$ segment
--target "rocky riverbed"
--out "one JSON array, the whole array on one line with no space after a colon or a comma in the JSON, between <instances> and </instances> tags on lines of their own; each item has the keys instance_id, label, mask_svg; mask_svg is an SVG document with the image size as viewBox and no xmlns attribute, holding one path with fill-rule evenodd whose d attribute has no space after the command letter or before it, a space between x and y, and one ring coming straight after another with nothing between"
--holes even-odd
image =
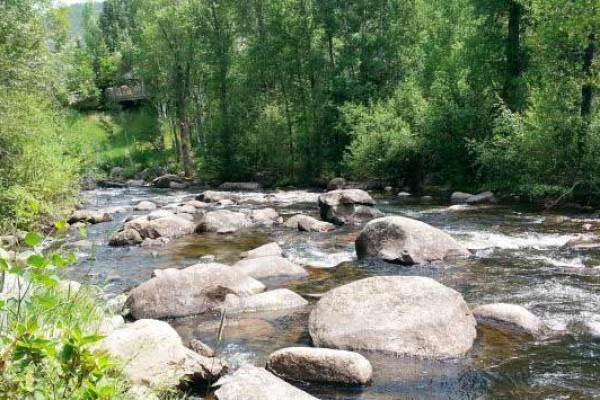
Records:
<instances>
[{"instance_id":1,"label":"rocky riverbed","mask_svg":"<svg viewBox=\"0 0 600 400\"><path fill-rule=\"evenodd\" d=\"M194 339L212 347L219 360L230 368L214 397L233 400L239 387L267 388L278 398L360 399L387 400L403 398L592 398L600 395L598 357L600 353L600 251L593 246L600 227L598 216L540 214L517 208L496 205L450 206L450 201L411 201L403 197L356 193L337 193L326 196L316 191L228 192L137 187L93 190L84 193L85 205L79 216L90 210L95 223L88 226L85 242L74 229L66 241L76 244L79 263L68 271L68 279L102 286L110 299L125 293L134 318L163 318L186 343ZM370 257L357 257L355 243L367 221L384 216L399 216L417 220L445 232L442 253L417 247L432 237L427 229L398 246L407 246L399 255L380 245ZM283 349L315 345L357 352L348 354L314 354ZM282 386L275 374L285 378L304 393ZM172 347L173 334L160 324L161 335ZM400 240L396 228L390 229L384 241ZM214 361L200 372L206 374L215 369ZM333 366L324 360L341 359ZM272 373L254 368L268 366ZM371 364L372 372L364 364L363 357ZM123 241L115 246L120 231ZM344 378L360 385L345 384ZM226 372L217 370L214 379ZM211 279L217 283L201 286Z\"/></svg>"}]
</instances>

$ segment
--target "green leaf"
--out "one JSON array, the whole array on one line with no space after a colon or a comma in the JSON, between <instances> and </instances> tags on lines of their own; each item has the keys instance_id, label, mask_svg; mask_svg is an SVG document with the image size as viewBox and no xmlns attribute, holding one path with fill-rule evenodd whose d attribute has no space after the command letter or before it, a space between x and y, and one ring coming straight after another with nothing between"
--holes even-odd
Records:
<instances>
[{"instance_id":1,"label":"green leaf","mask_svg":"<svg viewBox=\"0 0 600 400\"><path fill-rule=\"evenodd\" d=\"M10 267L6 259L0 258L0 271L5 271L9 270Z\"/></svg>"},{"instance_id":2,"label":"green leaf","mask_svg":"<svg viewBox=\"0 0 600 400\"><path fill-rule=\"evenodd\" d=\"M30 266L38 268L43 268L45 267L47 263L45 257L44 257L40 255L31 255L27 260L27 264Z\"/></svg>"},{"instance_id":3,"label":"green leaf","mask_svg":"<svg viewBox=\"0 0 600 400\"><path fill-rule=\"evenodd\" d=\"M68 224L64 221L56 221L54 225L56 229L57 229L60 231L66 230L68 226Z\"/></svg>"},{"instance_id":4,"label":"green leaf","mask_svg":"<svg viewBox=\"0 0 600 400\"><path fill-rule=\"evenodd\" d=\"M33 247L39 245L42 241L42 237L38 234L34 232L28 232L25 238L25 242L28 246Z\"/></svg>"}]
</instances>

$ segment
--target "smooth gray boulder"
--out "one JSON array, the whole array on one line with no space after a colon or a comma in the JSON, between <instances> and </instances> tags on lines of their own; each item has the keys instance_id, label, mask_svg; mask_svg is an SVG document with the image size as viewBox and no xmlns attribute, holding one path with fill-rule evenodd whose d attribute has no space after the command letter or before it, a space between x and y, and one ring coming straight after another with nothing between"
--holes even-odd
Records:
<instances>
[{"instance_id":1,"label":"smooth gray boulder","mask_svg":"<svg viewBox=\"0 0 600 400\"><path fill-rule=\"evenodd\" d=\"M253 223L266 227L270 227L274 225L283 223L283 219L275 209L271 208L262 209L254 210L250 213L250 217Z\"/></svg>"},{"instance_id":2,"label":"smooth gray boulder","mask_svg":"<svg viewBox=\"0 0 600 400\"><path fill-rule=\"evenodd\" d=\"M466 200L466 204L473 205L490 203L494 203L498 202L495 196L492 192L488 191L489 192L484 192L470 197Z\"/></svg>"},{"instance_id":3,"label":"smooth gray boulder","mask_svg":"<svg viewBox=\"0 0 600 400\"><path fill-rule=\"evenodd\" d=\"M77 210L73 212L68 220L68 223L71 224L79 222L84 222L92 224L95 224L114 221L111 214L105 212L90 210Z\"/></svg>"},{"instance_id":4,"label":"smooth gray boulder","mask_svg":"<svg viewBox=\"0 0 600 400\"><path fill-rule=\"evenodd\" d=\"M252 227L253 225L252 221L243 213L226 210L219 210L205 213L195 232L201 233L206 232L214 232L223 234L228 233L232 233Z\"/></svg>"},{"instance_id":5,"label":"smooth gray boulder","mask_svg":"<svg viewBox=\"0 0 600 400\"><path fill-rule=\"evenodd\" d=\"M261 246L243 253L241 256L246 259L251 259L270 256L283 257L283 251L279 244L273 242Z\"/></svg>"},{"instance_id":6,"label":"smooth gray boulder","mask_svg":"<svg viewBox=\"0 0 600 400\"><path fill-rule=\"evenodd\" d=\"M123 373L134 385L143 385L155 388L175 388L182 383L189 381L200 383L205 383L217 379L226 372L226 364L219 359L202 356L183 346L181 339L177 333L168 323L155 320L140 320L115 330L99 342L93 345L93 350L106 352L111 356L123 363Z\"/></svg>"},{"instance_id":7,"label":"smooth gray boulder","mask_svg":"<svg viewBox=\"0 0 600 400\"><path fill-rule=\"evenodd\" d=\"M232 374L223 377L214 385L219 388L214 393L216 400L316 400L318 399L291 385L262 368L257 367L247 364L245 364Z\"/></svg>"},{"instance_id":8,"label":"smooth gray boulder","mask_svg":"<svg viewBox=\"0 0 600 400\"><path fill-rule=\"evenodd\" d=\"M150 221L166 217L171 217L176 215L171 211L165 209L161 209L152 212L148 214L145 218L149 221ZM145 217L141 217L139 218L144 218ZM139 220L142 221L141 219Z\"/></svg>"},{"instance_id":9,"label":"smooth gray boulder","mask_svg":"<svg viewBox=\"0 0 600 400\"><path fill-rule=\"evenodd\" d=\"M258 279L281 278L299 278L308 276L308 272L303 268L282 257L276 256L265 256L265 257L246 259L241 260L234 264L232 267L251 277Z\"/></svg>"},{"instance_id":10,"label":"smooth gray boulder","mask_svg":"<svg viewBox=\"0 0 600 400\"><path fill-rule=\"evenodd\" d=\"M310 216L301 214L298 214L291 217L283 223L284 227L293 229L297 229L301 231L312 232L327 232L335 230L335 226L328 222L320 221Z\"/></svg>"},{"instance_id":11,"label":"smooth gray boulder","mask_svg":"<svg viewBox=\"0 0 600 400\"><path fill-rule=\"evenodd\" d=\"M115 236L109 240L109 246L115 247L132 246L137 245L142 243L143 239L138 231L131 228L125 228L124 230L117 232Z\"/></svg>"},{"instance_id":12,"label":"smooth gray boulder","mask_svg":"<svg viewBox=\"0 0 600 400\"><path fill-rule=\"evenodd\" d=\"M496 303L492 304L481 305L473 309L473 313L478 323L478 324L510 332L532 336L537 338L545 336L549 332L549 328L546 323L525 308L519 305L503 303Z\"/></svg>"},{"instance_id":13,"label":"smooth gray boulder","mask_svg":"<svg viewBox=\"0 0 600 400\"><path fill-rule=\"evenodd\" d=\"M319 196L318 201L321 219L338 225L351 224L361 224L374 218L382 217L384 214L375 207L375 202L367 192L359 189L348 189L344 190L336 190L328 192Z\"/></svg>"},{"instance_id":14,"label":"smooth gray boulder","mask_svg":"<svg viewBox=\"0 0 600 400\"><path fill-rule=\"evenodd\" d=\"M469 193L467 193L458 191L452 193L450 199L451 204L455 205L466 204L467 204L468 199L469 199L474 196L473 195Z\"/></svg>"},{"instance_id":15,"label":"smooth gray boulder","mask_svg":"<svg viewBox=\"0 0 600 400\"><path fill-rule=\"evenodd\" d=\"M248 296L249 295L242 295L228 294L221 308L226 310L228 314L235 313L263 312L295 309L305 307L309 302L299 295L288 289L278 289Z\"/></svg>"},{"instance_id":16,"label":"smooth gray boulder","mask_svg":"<svg viewBox=\"0 0 600 400\"><path fill-rule=\"evenodd\" d=\"M451 257L469 256L471 253L448 234L423 222L400 216L392 216L373 220L364 227L355 242L356 253L359 259L376 258L389 262L404 265L420 264L445 259Z\"/></svg>"},{"instance_id":17,"label":"smooth gray boulder","mask_svg":"<svg viewBox=\"0 0 600 400\"><path fill-rule=\"evenodd\" d=\"M329 383L347 385L366 385L371 381L373 372L371 364L365 357L357 353L343 350L303 347L289 347L274 352L269 357L265 368L280 377L287 380L306 382Z\"/></svg>"},{"instance_id":18,"label":"smooth gray boulder","mask_svg":"<svg viewBox=\"0 0 600 400\"><path fill-rule=\"evenodd\" d=\"M476 335L476 321L461 294L429 278L413 276L382 276L363 279L334 289L327 293L318 301L309 318L309 332L315 346L321 347L379 352L399 356L413 356L425 358L444 359L462 356L471 348Z\"/></svg>"},{"instance_id":19,"label":"smooth gray boulder","mask_svg":"<svg viewBox=\"0 0 600 400\"><path fill-rule=\"evenodd\" d=\"M142 224L142 228L138 230L143 239L152 239L163 238L174 239L194 233L196 226L193 222L177 216L171 216L160 218L150 221L146 224Z\"/></svg>"},{"instance_id":20,"label":"smooth gray boulder","mask_svg":"<svg viewBox=\"0 0 600 400\"><path fill-rule=\"evenodd\" d=\"M157 209L157 205L155 203L148 201L142 201L140 202L134 206L134 210L137 211L152 211Z\"/></svg>"},{"instance_id":21,"label":"smooth gray boulder","mask_svg":"<svg viewBox=\"0 0 600 400\"><path fill-rule=\"evenodd\" d=\"M190 183L188 179L175 175L167 174L154 179L152 183L154 187L161 188L182 189L188 187Z\"/></svg>"},{"instance_id":22,"label":"smooth gray boulder","mask_svg":"<svg viewBox=\"0 0 600 400\"><path fill-rule=\"evenodd\" d=\"M124 308L129 308L134 319L151 318L173 318L199 314L209 311L219 309L227 294L248 295L259 293L265 290L265 286L260 282L237 271L228 266L215 263L211 264L200 264L180 270L172 269L161 270L160 274L136 287L130 293Z\"/></svg>"}]
</instances>

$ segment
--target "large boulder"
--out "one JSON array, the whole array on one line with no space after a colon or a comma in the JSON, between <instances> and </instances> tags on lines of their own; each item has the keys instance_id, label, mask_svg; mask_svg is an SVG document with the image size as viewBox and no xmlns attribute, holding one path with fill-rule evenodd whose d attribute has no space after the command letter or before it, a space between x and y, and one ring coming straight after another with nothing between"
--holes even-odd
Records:
<instances>
[{"instance_id":1,"label":"large boulder","mask_svg":"<svg viewBox=\"0 0 600 400\"><path fill-rule=\"evenodd\" d=\"M154 320L141 320L115 330L92 347L96 350L106 352L111 356L123 362L123 371L125 375L133 384L149 386L155 388L175 388L185 382L205 383L215 380L226 372L226 366L220 359L201 356L183 346L181 339L175 330L165 322Z\"/></svg>"},{"instance_id":2,"label":"large boulder","mask_svg":"<svg viewBox=\"0 0 600 400\"><path fill-rule=\"evenodd\" d=\"M372 366L366 358L358 353L341 350L304 347L291 347L276 351L269 356L266 367L270 371L283 379L295 381L339 384L346 385L366 385L372 380Z\"/></svg>"},{"instance_id":3,"label":"large boulder","mask_svg":"<svg viewBox=\"0 0 600 400\"><path fill-rule=\"evenodd\" d=\"M343 189L346 185L346 180L343 178L337 177L339 178L334 178L328 182L326 191L331 191Z\"/></svg>"},{"instance_id":4,"label":"large boulder","mask_svg":"<svg viewBox=\"0 0 600 400\"><path fill-rule=\"evenodd\" d=\"M381 276L363 279L334 289L324 295L319 301L311 313L309 320L309 332L315 346L320 347L381 352L392 355L442 359L462 356L471 348L476 335L476 321L461 294L429 278L413 276Z\"/></svg>"},{"instance_id":5,"label":"large boulder","mask_svg":"<svg viewBox=\"0 0 600 400\"><path fill-rule=\"evenodd\" d=\"M220 185L217 189L224 191L257 191L261 189L261 185L256 182L225 182Z\"/></svg>"},{"instance_id":6,"label":"large boulder","mask_svg":"<svg viewBox=\"0 0 600 400\"><path fill-rule=\"evenodd\" d=\"M239 195L231 193L208 190L196 196L196 200L203 202L210 203L217 203L225 200L229 200L234 202L239 200Z\"/></svg>"},{"instance_id":7,"label":"large boulder","mask_svg":"<svg viewBox=\"0 0 600 400\"><path fill-rule=\"evenodd\" d=\"M548 333L549 329L545 322L523 307L515 304L497 303L478 306L473 309L473 313L478 323L478 324L514 333L532 336L537 338L542 337Z\"/></svg>"},{"instance_id":8,"label":"large boulder","mask_svg":"<svg viewBox=\"0 0 600 400\"><path fill-rule=\"evenodd\" d=\"M312 232L327 232L335 230L335 226L328 222L320 221L310 216L302 214L298 214L291 217L283 224L285 228L297 229L301 231Z\"/></svg>"},{"instance_id":9,"label":"large boulder","mask_svg":"<svg viewBox=\"0 0 600 400\"><path fill-rule=\"evenodd\" d=\"M216 400L317 400L316 398L291 385L262 368L256 367L248 364L244 364L233 374L222 377L215 385L218 389L214 393Z\"/></svg>"},{"instance_id":10,"label":"large boulder","mask_svg":"<svg viewBox=\"0 0 600 400\"><path fill-rule=\"evenodd\" d=\"M205 214L202 219L196 230L199 233L205 232L228 233L236 232L240 230L249 228L253 226L252 221L243 213L226 210L218 210L216 211L212 211Z\"/></svg>"},{"instance_id":11,"label":"large boulder","mask_svg":"<svg viewBox=\"0 0 600 400\"><path fill-rule=\"evenodd\" d=\"M157 209L157 205L154 203L150 201L142 201L135 205L133 210L138 211L152 211Z\"/></svg>"},{"instance_id":12,"label":"large boulder","mask_svg":"<svg viewBox=\"0 0 600 400\"><path fill-rule=\"evenodd\" d=\"M113 221L113 218L111 214L103 212L91 210L75 210L71 215L68 221L69 224L80 222L84 222L92 224L96 224L101 223Z\"/></svg>"},{"instance_id":13,"label":"large boulder","mask_svg":"<svg viewBox=\"0 0 600 400\"><path fill-rule=\"evenodd\" d=\"M143 225L139 231L143 239L152 239L163 238L174 239L194 233L196 226L194 223L178 216L169 216L167 217L159 218L148 222L147 224Z\"/></svg>"},{"instance_id":14,"label":"large boulder","mask_svg":"<svg viewBox=\"0 0 600 400\"><path fill-rule=\"evenodd\" d=\"M467 204L467 202L473 195L469 193L462 192L456 191L458 192L454 192L451 194L450 203L454 205Z\"/></svg>"},{"instance_id":15,"label":"large boulder","mask_svg":"<svg viewBox=\"0 0 600 400\"><path fill-rule=\"evenodd\" d=\"M189 186L189 180L185 178L180 177L176 175L167 174L154 179L152 182L153 186L160 188L182 189Z\"/></svg>"},{"instance_id":16,"label":"large boulder","mask_svg":"<svg viewBox=\"0 0 600 400\"><path fill-rule=\"evenodd\" d=\"M250 295L264 291L265 287L262 283L235 270L228 266L219 264L200 264L180 270L172 269L162 270L159 275L143 283L131 291L125 307L131 310L132 316L137 319L146 318L172 318L198 314L219 309L227 294Z\"/></svg>"},{"instance_id":17,"label":"large boulder","mask_svg":"<svg viewBox=\"0 0 600 400\"><path fill-rule=\"evenodd\" d=\"M383 213L378 210L374 207L375 202L367 192L357 189L348 189L346 190L336 190L328 192L319 196L318 202L321 219L340 225L349 224L360 224L369 220L383 216Z\"/></svg>"},{"instance_id":18,"label":"large boulder","mask_svg":"<svg viewBox=\"0 0 600 400\"><path fill-rule=\"evenodd\" d=\"M498 202L495 196L492 192L488 191L489 192L485 192L469 197L466 201L466 203L470 205L485 204L494 203Z\"/></svg>"},{"instance_id":19,"label":"large boulder","mask_svg":"<svg viewBox=\"0 0 600 400\"><path fill-rule=\"evenodd\" d=\"M283 251L281 247L275 242L271 242L254 249L250 250L246 252L242 253L242 257L247 259L251 259L272 256L283 257Z\"/></svg>"},{"instance_id":20,"label":"large boulder","mask_svg":"<svg viewBox=\"0 0 600 400\"><path fill-rule=\"evenodd\" d=\"M309 302L302 297L289 289L278 289L249 296L243 295L228 294L224 302L222 307L228 314L235 313L264 312L295 309L305 307Z\"/></svg>"},{"instance_id":21,"label":"large boulder","mask_svg":"<svg viewBox=\"0 0 600 400\"><path fill-rule=\"evenodd\" d=\"M143 239L138 231L130 228L127 228L118 232L114 237L109 240L109 246L115 247L132 246L137 245L142 243Z\"/></svg>"},{"instance_id":22,"label":"large boulder","mask_svg":"<svg viewBox=\"0 0 600 400\"><path fill-rule=\"evenodd\" d=\"M234 268L247 275L256 279L283 278L300 278L308 276L308 272L300 266L295 264L284 258L279 256L265 256L267 257L254 258L241 260L234 264L232 268Z\"/></svg>"},{"instance_id":23,"label":"large boulder","mask_svg":"<svg viewBox=\"0 0 600 400\"><path fill-rule=\"evenodd\" d=\"M271 227L275 224L279 224L283 223L283 219L280 215L275 209L271 208L262 209L254 210L250 213L250 217L253 223L263 226L267 227Z\"/></svg>"},{"instance_id":24,"label":"large boulder","mask_svg":"<svg viewBox=\"0 0 600 400\"><path fill-rule=\"evenodd\" d=\"M444 259L449 257L466 256L470 255L469 251L448 234L423 222L400 216L392 216L373 220L364 227L355 242L356 251L359 259L370 258L378 258L390 262L405 265L419 264Z\"/></svg>"}]
</instances>

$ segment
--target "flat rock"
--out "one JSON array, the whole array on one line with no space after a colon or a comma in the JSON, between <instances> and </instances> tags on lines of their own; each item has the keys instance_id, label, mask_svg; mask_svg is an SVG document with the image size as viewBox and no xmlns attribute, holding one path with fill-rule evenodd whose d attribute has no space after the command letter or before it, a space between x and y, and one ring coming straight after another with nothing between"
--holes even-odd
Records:
<instances>
[{"instance_id":1,"label":"flat rock","mask_svg":"<svg viewBox=\"0 0 600 400\"><path fill-rule=\"evenodd\" d=\"M224 200L228 200L235 201L239 200L239 195L233 194L234 193L223 192L208 190L196 196L196 200L208 203L215 203Z\"/></svg>"},{"instance_id":2,"label":"flat rock","mask_svg":"<svg viewBox=\"0 0 600 400\"><path fill-rule=\"evenodd\" d=\"M263 257L240 260L231 267L235 268L243 273L256 279L281 278L297 278L309 276L307 271L303 268L280 256L267 256Z\"/></svg>"},{"instance_id":3,"label":"flat rock","mask_svg":"<svg viewBox=\"0 0 600 400\"><path fill-rule=\"evenodd\" d=\"M309 303L304 298L288 289L278 289L249 296L229 294L226 298L222 308L227 310L227 314L234 313L262 312L295 309L305 307Z\"/></svg>"},{"instance_id":4,"label":"flat rock","mask_svg":"<svg viewBox=\"0 0 600 400\"><path fill-rule=\"evenodd\" d=\"M204 214L202 220L195 230L199 233L206 232L227 233L231 233L252 227L254 225L249 218L243 213L226 210L219 210L213 211Z\"/></svg>"},{"instance_id":5,"label":"flat rock","mask_svg":"<svg viewBox=\"0 0 600 400\"><path fill-rule=\"evenodd\" d=\"M359 259L372 258L378 258L388 262L406 265L420 264L445 259L450 257L469 256L470 252L449 235L442 231L420 221L398 216L393 216L376 219L368 223L361 232L355 242L356 251Z\"/></svg>"},{"instance_id":6,"label":"flat rock","mask_svg":"<svg viewBox=\"0 0 600 400\"><path fill-rule=\"evenodd\" d=\"M473 197L473 194L457 191L451 194L450 200L451 204L455 205L466 204L469 199Z\"/></svg>"},{"instance_id":7,"label":"flat rock","mask_svg":"<svg viewBox=\"0 0 600 400\"><path fill-rule=\"evenodd\" d=\"M270 256L283 257L283 251L279 244L272 242L246 252L242 253L242 258L250 259Z\"/></svg>"},{"instance_id":8,"label":"flat rock","mask_svg":"<svg viewBox=\"0 0 600 400\"><path fill-rule=\"evenodd\" d=\"M275 209L271 208L262 209L254 210L250 213L250 217L253 223L257 224L262 226L269 227L274 225L283 223L283 219Z\"/></svg>"},{"instance_id":9,"label":"flat rock","mask_svg":"<svg viewBox=\"0 0 600 400\"><path fill-rule=\"evenodd\" d=\"M103 212L90 210L77 210L73 212L68 220L68 223L71 224L79 222L84 222L92 224L96 224L101 223L113 221L113 218L111 214Z\"/></svg>"},{"instance_id":10,"label":"flat rock","mask_svg":"<svg viewBox=\"0 0 600 400\"><path fill-rule=\"evenodd\" d=\"M237 271L226 265L211 263L213 264L200 264L180 270L174 269L163 270L155 277L143 283L131 291L126 303L125 307L131 310L132 316L137 319L148 318L173 318L199 314L209 311L219 309L227 294L250 295L264 291L265 287L262 283Z\"/></svg>"},{"instance_id":11,"label":"flat rock","mask_svg":"<svg viewBox=\"0 0 600 400\"><path fill-rule=\"evenodd\" d=\"M214 393L216 400L317 400L316 398L291 385L267 371L263 368L259 368L248 364L245 364L232 374L223 377L214 385L219 388Z\"/></svg>"},{"instance_id":12,"label":"flat rock","mask_svg":"<svg viewBox=\"0 0 600 400\"><path fill-rule=\"evenodd\" d=\"M304 347L291 347L276 351L269 356L266 367L269 371L286 380L306 382L329 383L347 385L366 385L372 380L372 366L366 358L358 353L341 350Z\"/></svg>"},{"instance_id":13,"label":"flat rock","mask_svg":"<svg viewBox=\"0 0 600 400\"><path fill-rule=\"evenodd\" d=\"M331 290L320 299L310 314L309 323L309 332L315 347L321 347L378 352L398 356L412 356L425 358L444 359L462 356L471 348L476 335L476 321L461 294L429 278L413 276L380 276L363 279Z\"/></svg>"},{"instance_id":14,"label":"flat rock","mask_svg":"<svg viewBox=\"0 0 600 400\"><path fill-rule=\"evenodd\" d=\"M489 203L496 203L497 201L496 197L495 196L492 192L488 191L489 192L485 192L475 195L474 195L466 199L466 203L470 205L484 204Z\"/></svg>"},{"instance_id":15,"label":"flat rock","mask_svg":"<svg viewBox=\"0 0 600 400\"><path fill-rule=\"evenodd\" d=\"M514 333L529 335L535 337L541 337L548 333L548 326L539 318L523 307L515 304L497 303L478 306L473 309L473 313L478 323L479 324Z\"/></svg>"},{"instance_id":16,"label":"flat rock","mask_svg":"<svg viewBox=\"0 0 600 400\"><path fill-rule=\"evenodd\" d=\"M261 189L261 185L256 182L224 182L217 188L222 191L257 191Z\"/></svg>"},{"instance_id":17,"label":"flat rock","mask_svg":"<svg viewBox=\"0 0 600 400\"><path fill-rule=\"evenodd\" d=\"M175 330L165 322L154 320L140 320L115 330L99 342L94 345L93 349L106 352L111 356L123 362L123 373L134 385L143 385L155 388L174 388L188 380L205 383L221 376L226 370L226 365L219 359L202 356L183 346L181 339Z\"/></svg>"},{"instance_id":18,"label":"flat rock","mask_svg":"<svg viewBox=\"0 0 600 400\"><path fill-rule=\"evenodd\" d=\"M291 217L283 224L285 228L297 229L301 231L312 232L327 232L335 230L335 225L330 223L318 220L310 216L302 214L298 214Z\"/></svg>"}]
</instances>

